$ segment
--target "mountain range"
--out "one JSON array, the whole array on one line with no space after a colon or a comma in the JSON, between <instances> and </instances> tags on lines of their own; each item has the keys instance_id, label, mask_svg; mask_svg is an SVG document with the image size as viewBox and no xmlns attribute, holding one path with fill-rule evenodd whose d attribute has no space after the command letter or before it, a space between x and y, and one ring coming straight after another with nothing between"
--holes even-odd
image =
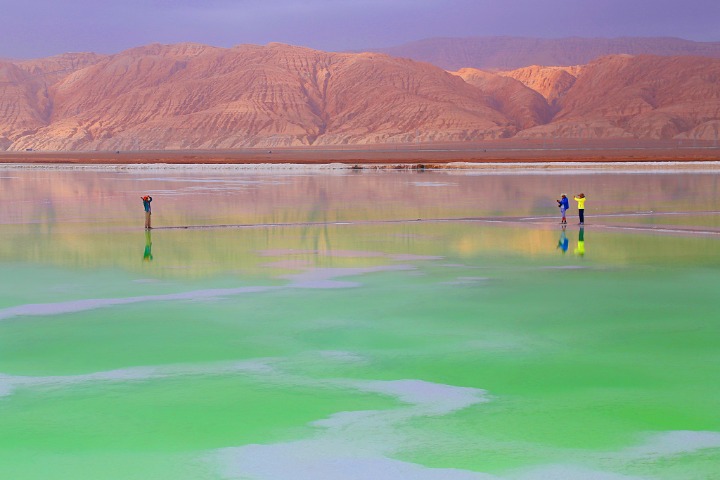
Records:
<instances>
[{"instance_id":1,"label":"mountain range","mask_svg":"<svg viewBox=\"0 0 720 480\"><path fill-rule=\"evenodd\" d=\"M333 53L282 44L248 45L226 48L187 43L172 45L148 45L112 55L81 53L27 61L0 61L0 150L107 150L215 149L432 142L458 142L513 138L620 138L717 140L720 127L720 59L697 56L619 55L603 56L580 66L538 65L506 70L465 68L449 71L432 64L378 53Z\"/></svg>"}]
</instances>

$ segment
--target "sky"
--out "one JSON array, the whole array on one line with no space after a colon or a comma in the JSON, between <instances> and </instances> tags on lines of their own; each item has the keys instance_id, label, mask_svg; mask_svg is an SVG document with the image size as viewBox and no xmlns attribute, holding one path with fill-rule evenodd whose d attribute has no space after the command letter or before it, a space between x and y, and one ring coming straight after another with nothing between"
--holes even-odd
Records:
<instances>
[{"instance_id":1,"label":"sky","mask_svg":"<svg viewBox=\"0 0 720 480\"><path fill-rule=\"evenodd\" d=\"M503 35L546 38L579 37L630 37L667 36L699 41L720 41L720 0L193 0L0 0L0 58L38 58L69 52L116 53L123 50L152 43L194 42L223 47L247 43L260 44L279 42L331 51L357 50L392 46L431 37L459 37Z\"/></svg>"}]
</instances>

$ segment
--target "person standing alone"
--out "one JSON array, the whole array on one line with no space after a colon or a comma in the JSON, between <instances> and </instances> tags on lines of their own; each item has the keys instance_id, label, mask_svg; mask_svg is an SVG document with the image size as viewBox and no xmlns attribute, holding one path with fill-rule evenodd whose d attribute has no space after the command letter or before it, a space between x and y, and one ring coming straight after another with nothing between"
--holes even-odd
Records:
<instances>
[{"instance_id":1,"label":"person standing alone","mask_svg":"<svg viewBox=\"0 0 720 480\"><path fill-rule=\"evenodd\" d=\"M578 204L579 221L579 225L584 225L584 212L585 206L584 208L586 198L585 197L584 193L578 193L574 198L575 202L576 200Z\"/></svg>"},{"instance_id":2,"label":"person standing alone","mask_svg":"<svg viewBox=\"0 0 720 480\"><path fill-rule=\"evenodd\" d=\"M148 195L141 197L143 201L143 204L145 212L145 229L151 229L151 207L152 197Z\"/></svg>"}]
</instances>

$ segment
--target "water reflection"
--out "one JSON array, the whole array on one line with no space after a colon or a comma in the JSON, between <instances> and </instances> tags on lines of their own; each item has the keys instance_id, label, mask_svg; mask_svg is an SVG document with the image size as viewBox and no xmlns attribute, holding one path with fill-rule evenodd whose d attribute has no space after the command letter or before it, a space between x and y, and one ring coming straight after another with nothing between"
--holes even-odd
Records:
<instances>
[{"instance_id":1,"label":"water reflection","mask_svg":"<svg viewBox=\"0 0 720 480\"><path fill-rule=\"evenodd\" d=\"M158 173L128 180L120 173L77 175L63 174L74 181L48 183L50 203L32 181L0 192L0 356L1 431L0 478L117 478L123 464L133 464L138 478L157 478L157 471L181 480L184 457L191 465L187 478L198 472L197 459L218 455L209 448L239 446L225 451L257 453L257 444L267 445L270 458L287 457L288 445L311 449L340 440L341 462L396 467L399 460L371 455L398 450L383 438L411 440L413 464L511 471L538 464L570 465L574 462L628 470L645 479L669 464L668 476L710 478L714 452L648 460L650 452L677 444L706 445L707 437L687 437L686 433L717 431L717 407L707 399L719 398L717 350L716 291L720 278L719 237L609 226L618 216L661 208L685 216L689 200L698 200L688 176L677 179L685 196L675 201L670 176L664 189L650 176L640 189L612 190L643 179L602 175L583 179L582 186L611 214L599 219L593 199L594 247L585 260L585 228L557 229L556 211L548 212L547 190L554 184L572 184L573 176L495 177L425 174L419 183L409 174L287 177L282 184L198 175L176 183ZM202 227L145 230L143 261L137 262L140 238L138 194L148 187L161 202L161 225ZM577 282L593 295L570 295L562 310L583 308L583 318L558 312L558 286ZM632 446L630 439L671 429L684 435ZM20 467L61 463L65 471L22 475ZM484 398L480 388L489 388L482 415L467 402ZM152 233L161 240L161 260L153 262ZM699 208L720 205L718 192L700 191L711 198ZM151 419L156 428L146 429L139 421L127 426L124 418ZM75 428L58 429L58 419L71 419ZM585 470L555 477L588 478ZM364 438L359 448L350 436L359 430ZM693 175L697 186L711 186L712 182ZM622 195L652 193L647 201ZM477 438L489 455L477 456ZM171 406L157 418L158 404ZM347 417L346 411L371 412ZM387 420L391 430L377 430Z\"/></svg>"},{"instance_id":2,"label":"water reflection","mask_svg":"<svg viewBox=\"0 0 720 480\"><path fill-rule=\"evenodd\" d=\"M118 172L31 170L12 172L0 191L0 219L17 223L63 224L80 221L135 225L135 217L128 214L138 210L138 192L145 192L151 184L154 195L163 203L162 221L167 226L307 222L312 221L388 220L488 216L513 216L548 215L548 191L577 191L581 189L593 192L593 214L677 211L691 213L720 210L720 175L712 173L652 174L576 173L563 175L543 174L474 174L466 172L424 172L420 183L416 173L291 174L273 173L245 173L239 178L237 172L168 171L160 173L139 171ZM86 198L86 202L77 202L76 198Z\"/></svg>"},{"instance_id":3,"label":"water reflection","mask_svg":"<svg viewBox=\"0 0 720 480\"><path fill-rule=\"evenodd\" d=\"M579 234L578 238L577 247L574 251L575 254L579 256L584 256L585 252L584 230L584 227L581 226L579 230Z\"/></svg>"},{"instance_id":4,"label":"water reflection","mask_svg":"<svg viewBox=\"0 0 720 480\"><path fill-rule=\"evenodd\" d=\"M558 241L557 248L560 249L563 254L567 252L569 245L569 240L567 236L566 235L566 227L567 226L563 225L561 231L560 237Z\"/></svg>"},{"instance_id":5,"label":"water reflection","mask_svg":"<svg viewBox=\"0 0 720 480\"><path fill-rule=\"evenodd\" d=\"M619 264L641 262L720 262L718 234L701 236L688 228L687 234L647 236L632 228L653 219L653 226L682 220L684 225L710 225L720 211L720 174L547 174L521 175L424 172L421 183L415 173L291 174L229 174L201 172L133 172L47 171L13 171L0 190L0 262L26 262L88 267L114 265L133 270L152 260L153 252L148 234L142 263L136 261L140 209L137 195L152 186L153 197L162 201L162 226L256 225L250 228L176 229L162 231L162 273L168 276L204 276L229 271L264 273L265 259L256 252L271 250L305 251L305 262L327 266L339 264L335 251L402 253L467 258L503 254L533 257L568 253L567 237L571 241L575 260L584 256L584 229L578 244L574 227L569 233L555 230L558 213L548 211L548 191L592 190L596 241L591 260ZM497 223L474 219L484 216L498 218ZM642 182L643 189L631 188ZM680 258L676 251L688 252ZM468 219L460 223L449 219Z\"/></svg>"},{"instance_id":6,"label":"water reflection","mask_svg":"<svg viewBox=\"0 0 720 480\"><path fill-rule=\"evenodd\" d=\"M310 186L312 187L311 191L317 191L315 198L308 210L308 223L321 223L322 227L310 226L303 228L302 237L309 240L316 252L325 253L330 252L332 248L328 226L329 219L328 214L328 209L331 204L326 188L322 186L315 188L315 183L311 181Z\"/></svg>"},{"instance_id":7,"label":"water reflection","mask_svg":"<svg viewBox=\"0 0 720 480\"><path fill-rule=\"evenodd\" d=\"M145 245L143 257L143 262L150 262L153 260L152 247L152 239L150 230L145 230Z\"/></svg>"}]
</instances>

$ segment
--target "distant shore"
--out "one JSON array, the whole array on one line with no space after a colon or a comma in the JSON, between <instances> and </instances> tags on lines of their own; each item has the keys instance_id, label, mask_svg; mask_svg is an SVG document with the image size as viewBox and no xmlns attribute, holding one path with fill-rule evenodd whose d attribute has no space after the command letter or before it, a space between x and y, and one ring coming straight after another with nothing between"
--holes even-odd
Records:
<instances>
[{"instance_id":1,"label":"distant shore","mask_svg":"<svg viewBox=\"0 0 720 480\"><path fill-rule=\"evenodd\" d=\"M337 163L362 166L395 164L400 166L426 168L442 168L451 163L476 163L480 164L497 163L569 163L666 162L720 162L720 147L713 143L699 144L687 140L684 145L678 141L645 143L623 141L585 142L580 141L559 143L535 140L520 142L498 141L475 144L379 145L370 147L362 146L275 148L248 148L233 150L173 150L94 152L83 151L73 152L46 152L40 151L0 152L0 164L134 165L139 164L234 164L241 165L264 164L278 164L317 165Z\"/></svg>"}]
</instances>

